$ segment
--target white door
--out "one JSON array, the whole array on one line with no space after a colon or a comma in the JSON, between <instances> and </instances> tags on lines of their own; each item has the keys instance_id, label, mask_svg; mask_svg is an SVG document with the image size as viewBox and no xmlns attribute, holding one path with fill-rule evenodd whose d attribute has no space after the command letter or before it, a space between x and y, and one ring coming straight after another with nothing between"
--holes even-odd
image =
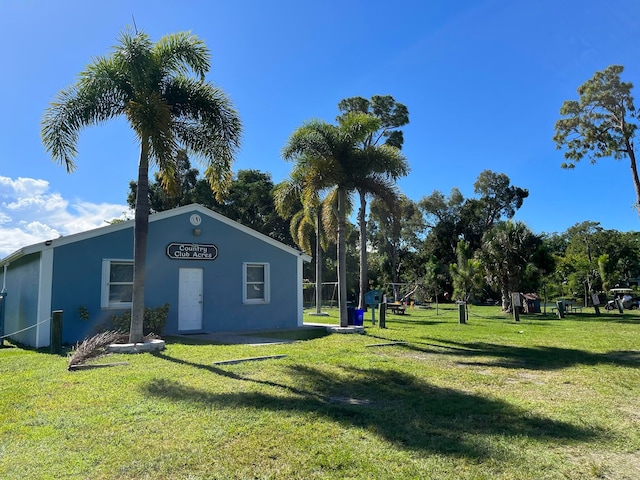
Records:
<instances>
[{"instance_id":1,"label":"white door","mask_svg":"<svg viewBox=\"0 0 640 480\"><path fill-rule=\"evenodd\" d=\"M179 268L179 295L178 318L178 329L182 331L198 330L202 330L203 308L203 269L199 268Z\"/></svg>"}]
</instances>

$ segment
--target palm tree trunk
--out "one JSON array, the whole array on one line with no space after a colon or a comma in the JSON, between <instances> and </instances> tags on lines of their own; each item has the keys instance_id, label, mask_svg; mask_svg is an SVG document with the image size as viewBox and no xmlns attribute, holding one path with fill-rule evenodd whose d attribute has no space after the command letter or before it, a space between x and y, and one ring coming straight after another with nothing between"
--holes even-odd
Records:
<instances>
[{"instance_id":1,"label":"palm tree trunk","mask_svg":"<svg viewBox=\"0 0 640 480\"><path fill-rule=\"evenodd\" d=\"M338 223L337 230L337 266L338 288L338 302L340 314L340 326L344 327L348 327L347 300L346 275L346 244L345 240L346 228L345 192L343 188L338 188L338 206L337 219Z\"/></svg>"},{"instance_id":2,"label":"palm tree trunk","mask_svg":"<svg viewBox=\"0 0 640 480\"><path fill-rule=\"evenodd\" d=\"M321 221L321 209L318 207L316 215L316 285L316 314L321 315L322 291L322 258L321 235L321 230L322 226Z\"/></svg>"},{"instance_id":3,"label":"palm tree trunk","mask_svg":"<svg viewBox=\"0 0 640 480\"><path fill-rule=\"evenodd\" d=\"M510 306L509 295L508 286L507 288L504 284L501 289L502 303L502 310L504 311L508 311Z\"/></svg>"},{"instance_id":4,"label":"palm tree trunk","mask_svg":"<svg viewBox=\"0 0 640 480\"><path fill-rule=\"evenodd\" d=\"M367 259L366 240L366 220L365 216L366 204L366 192L363 190L359 190L360 198L360 208L358 214L359 236L359 246L360 250L359 254L360 266L359 273L360 277L359 286L359 295L358 308L364 310L365 308L365 295L368 289Z\"/></svg>"},{"instance_id":5,"label":"palm tree trunk","mask_svg":"<svg viewBox=\"0 0 640 480\"><path fill-rule=\"evenodd\" d=\"M134 242L134 268L132 310L129 342L134 343L139 343L143 341L144 294L146 253L147 247L149 207L148 190L148 145L143 138L142 143L138 175L135 211Z\"/></svg>"}]
</instances>

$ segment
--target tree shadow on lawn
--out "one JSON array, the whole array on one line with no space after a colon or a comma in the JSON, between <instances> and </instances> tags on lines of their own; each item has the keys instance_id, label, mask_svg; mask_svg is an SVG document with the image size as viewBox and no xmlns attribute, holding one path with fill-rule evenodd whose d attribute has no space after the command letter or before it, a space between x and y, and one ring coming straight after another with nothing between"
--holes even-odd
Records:
<instances>
[{"instance_id":1,"label":"tree shadow on lawn","mask_svg":"<svg viewBox=\"0 0 640 480\"><path fill-rule=\"evenodd\" d=\"M486 437L528 438L547 444L602 441L607 441L607 434L601 429L583 427L534 415L503 401L446 388L435 387L411 375L393 370L346 368L337 376L313 367L298 364L287 367L290 384L251 378L209 365L198 364L170 357L164 354L155 354L158 358L202 369L237 381L269 387L251 391L224 393L194 387L169 379L156 379L141 387L148 395L177 402L199 403L220 408L253 408L259 410L267 409L278 412L307 413L323 416L342 425L371 431L400 448L476 459L495 458L505 454ZM270 394L270 387L276 390Z\"/></svg>"},{"instance_id":2,"label":"tree shadow on lawn","mask_svg":"<svg viewBox=\"0 0 640 480\"><path fill-rule=\"evenodd\" d=\"M557 314L549 312L543 313L521 314L520 319L523 324L528 320L544 322L549 321L553 323L557 322L570 321L584 322L605 323L640 324L640 315L626 311L622 315L617 312L609 312L601 308L601 313L597 314L593 311L587 311L576 313L567 313L563 319L559 319ZM590 309L593 307L586 307Z\"/></svg>"},{"instance_id":3,"label":"tree shadow on lawn","mask_svg":"<svg viewBox=\"0 0 640 480\"><path fill-rule=\"evenodd\" d=\"M437 318L436 316L432 317L411 317L406 315L401 317L397 316L390 317L386 317L385 321L387 325L400 324L404 324L418 326L428 326L442 324L455 323L452 318L448 320L444 318L436 320Z\"/></svg>"},{"instance_id":4,"label":"tree shadow on lawn","mask_svg":"<svg viewBox=\"0 0 640 480\"><path fill-rule=\"evenodd\" d=\"M5 344L0 346L0 350L11 350L16 349L33 352L40 354L49 355L53 357L62 357L67 358L72 351L74 347L69 344L63 344L60 352L58 353L51 352L51 346L41 347L35 347L15 341L5 339Z\"/></svg>"},{"instance_id":5,"label":"tree shadow on lawn","mask_svg":"<svg viewBox=\"0 0 640 480\"><path fill-rule=\"evenodd\" d=\"M449 355L463 357L495 357L495 360L472 362L460 360L459 364L471 365L494 366L508 368L518 368L538 370L553 370L566 368L578 365L596 366L601 364L628 367L640 367L640 351L611 351L604 353L595 353L581 350L546 346L526 347L521 347L481 342L472 342L468 343L449 341L438 339L426 339L438 343L423 343L430 348L422 347L410 344L402 347L415 351L433 354Z\"/></svg>"},{"instance_id":6,"label":"tree shadow on lawn","mask_svg":"<svg viewBox=\"0 0 640 480\"><path fill-rule=\"evenodd\" d=\"M488 312L482 309L476 309L472 307L469 311L469 323L476 319L493 320L511 323L515 325L524 324L531 322L543 325L548 322L552 324L557 322L568 321L613 323L640 324L640 315L636 313L631 313L627 310L623 314L608 312L602 308L599 316L594 312L588 311L577 313L567 313L563 319L559 319L557 315L548 311L545 313L520 313L520 322L515 322L512 313L499 310L492 312ZM440 313L437 317L447 316L449 321L458 322L458 311L445 310L445 313ZM418 318L426 318L422 316ZM450 323L446 321L443 323Z\"/></svg>"},{"instance_id":7,"label":"tree shadow on lawn","mask_svg":"<svg viewBox=\"0 0 640 480\"><path fill-rule=\"evenodd\" d=\"M573 314L564 318L566 319L584 322L613 323L628 324L640 324L640 317L636 314L622 313L624 314L614 313L602 313L599 315L593 313L589 314L578 314L575 319Z\"/></svg>"}]
</instances>

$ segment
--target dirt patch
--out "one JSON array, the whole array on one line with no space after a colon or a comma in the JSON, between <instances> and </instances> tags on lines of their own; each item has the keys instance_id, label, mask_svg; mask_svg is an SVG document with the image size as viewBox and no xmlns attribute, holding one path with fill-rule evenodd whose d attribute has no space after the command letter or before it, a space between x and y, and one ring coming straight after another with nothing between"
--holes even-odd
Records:
<instances>
[{"instance_id":1,"label":"dirt patch","mask_svg":"<svg viewBox=\"0 0 640 480\"><path fill-rule=\"evenodd\" d=\"M577 464L584 466L588 470L584 473L588 473L591 477L608 480L634 480L640 478L640 452L606 454L600 455L594 452L590 454L573 456L572 460Z\"/></svg>"}]
</instances>

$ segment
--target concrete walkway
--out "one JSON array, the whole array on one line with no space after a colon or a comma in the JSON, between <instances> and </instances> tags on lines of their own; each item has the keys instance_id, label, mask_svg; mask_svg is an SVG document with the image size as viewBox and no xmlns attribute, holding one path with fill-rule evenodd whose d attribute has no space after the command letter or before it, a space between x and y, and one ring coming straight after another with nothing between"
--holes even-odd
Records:
<instances>
[{"instance_id":1,"label":"concrete walkway","mask_svg":"<svg viewBox=\"0 0 640 480\"><path fill-rule=\"evenodd\" d=\"M320 328L322 327L327 329L327 331L331 333L335 333L354 334L354 333L363 334L364 332L364 326L359 326L351 325L346 327L342 327L338 325L332 324L313 323L309 322L305 322L304 325L305 326Z\"/></svg>"}]
</instances>

